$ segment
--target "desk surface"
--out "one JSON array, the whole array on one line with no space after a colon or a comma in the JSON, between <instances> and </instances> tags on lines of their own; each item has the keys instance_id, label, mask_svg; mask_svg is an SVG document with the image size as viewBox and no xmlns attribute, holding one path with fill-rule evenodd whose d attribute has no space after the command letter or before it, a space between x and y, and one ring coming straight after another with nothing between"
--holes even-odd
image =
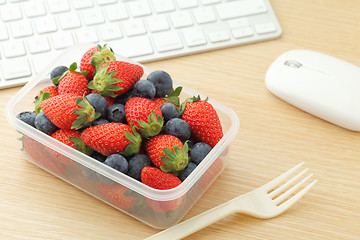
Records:
<instances>
[{"instance_id":1,"label":"desk surface","mask_svg":"<svg viewBox=\"0 0 360 240\"><path fill-rule=\"evenodd\" d=\"M300 48L309 49L326 53L360 66L360 2L356 0L341 1L335 0L310 0L294 1L272 0L273 7L283 28L283 35L278 39L270 41L173 59L149 63L150 68L167 70L176 80L227 105L235 111L240 120L240 130L233 143L229 166L183 219L189 218L262 185L281 173L300 162L304 161L319 181L310 192L287 212L276 218L268 220L260 220L240 214L230 216L192 235L188 239L358 239L360 235L360 137L359 133L346 130L312 116L278 99L265 88L264 75L271 62L284 51ZM22 154L14 145L18 142L2 111L0 119L1 136L0 187L0 239L142 239L151 235L158 231L118 211L44 171L24 159ZM20 88L0 90L0 105L3 110L7 102Z\"/></svg>"}]
</instances>

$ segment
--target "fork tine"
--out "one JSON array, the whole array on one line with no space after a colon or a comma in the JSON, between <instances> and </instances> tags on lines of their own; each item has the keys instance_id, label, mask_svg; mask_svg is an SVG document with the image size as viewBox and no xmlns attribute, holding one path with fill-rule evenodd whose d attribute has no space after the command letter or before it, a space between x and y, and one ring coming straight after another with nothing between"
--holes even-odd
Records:
<instances>
[{"instance_id":1,"label":"fork tine","mask_svg":"<svg viewBox=\"0 0 360 240\"><path fill-rule=\"evenodd\" d=\"M302 197L303 197L304 193L305 195L317 181L318 180L315 180L312 182L304 188L291 198L286 201L280 205L278 206L281 213L285 211L289 208Z\"/></svg>"},{"instance_id":2,"label":"fork tine","mask_svg":"<svg viewBox=\"0 0 360 240\"><path fill-rule=\"evenodd\" d=\"M273 198L286 189L293 183L301 177L305 172L309 170L309 168L308 168L304 170L298 174L290 180L285 183L273 191L269 193L269 195L272 199Z\"/></svg>"},{"instance_id":3,"label":"fork tine","mask_svg":"<svg viewBox=\"0 0 360 240\"><path fill-rule=\"evenodd\" d=\"M267 192L271 190L279 184L285 179L293 173L305 163L303 162L301 162L301 163L297 165L281 175L277 177L271 181L264 185L263 186L263 187Z\"/></svg>"},{"instance_id":4,"label":"fork tine","mask_svg":"<svg viewBox=\"0 0 360 240\"><path fill-rule=\"evenodd\" d=\"M310 174L288 190L284 193L275 199L274 198L274 203L277 204L281 203L283 201L293 193L301 186L311 177L312 177L313 174Z\"/></svg>"}]
</instances>

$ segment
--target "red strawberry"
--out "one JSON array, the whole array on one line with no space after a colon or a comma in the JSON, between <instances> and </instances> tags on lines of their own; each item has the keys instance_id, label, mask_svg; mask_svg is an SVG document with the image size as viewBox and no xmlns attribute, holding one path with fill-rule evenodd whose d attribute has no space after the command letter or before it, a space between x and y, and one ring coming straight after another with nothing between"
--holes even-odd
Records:
<instances>
[{"instance_id":1,"label":"red strawberry","mask_svg":"<svg viewBox=\"0 0 360 240\"><path fill-rule=\"evenodd\" d=\"M40 104L45 100L47 99L58 95L58 89L57 87L52 85L52 86L45 87L45 88L40 91L40 93L36 96L34 101L35 107L35 112L36 114L40 113L41 109L41 108Z\"/></svg>"},{"instance_id":2,"label":"red strawberry","mask_svg":"<svg viewBox=\"0 0 360 240\"><path fill-rule=\"evenodd\" d=\"M68 138L71 137L80 138L80 133L76 130L71 130L59 129L50 135L50 136L67 145L75 149L76 149L75 144ZM58 152L53 150L49 148L49 152L60 162L67 165L71 165L75 163L75 162L63 155L58 153Z\"/></svg>"},{"instance_id":3,"label":"red strawberry","mask_svg":"<svg viewBox=\"0 0 360 240\"><path fill-rule=\"evenodd\" d=\"M161 110L159 106L157 106L154 102L150 100L145 98L133 97L126 102L125 107L125 112L127 121L130 125L138 127L141 135L146 138L159 134L164 123Z\"/></svg>"},{"instance_id":4,"label":"red strawberry","mask_svg":"<svg viewBox=\"0 0 360 240\"><path fill-rule=\"evenodd\" d=\"M113 52L111 48L107 48L106 44L102 47L99 45L96 46L91 48L82 56L80 64L80 71L86 71L87 73L86 77L89 79L92 79L94 75L97 66L100 66L105 63L111 61L115 61L115 57Z\"/></svg>"},{"instance_id":5,"label":"red strawberry","mask_svg":"<svg viewBox=\"0 0 360 240\"><path fill-rule=\"evenodd\" d=\"M69 94L65 95L59 95L45 100L41 103L41 107L45 114L53 124L60 128L65 129L76 129L76 130L89 125L92 121L100 116L100 113L96 113L94 109L91 105L87 100L86 97L82 97L74 94Z\"/></svg>"},{"instance_id":6,"label":"red strawberry","mask_svg":"<svg viewBox=\"0 0 360 240\"><path fill-rule=\"evenodd\" d=\"M188 147L187 143L183 144L177 137L170 135L158 135L148 140L145 146L146 151L150 159L155 166L159 168L165 172L171 172L169 171L175 172L179 171L185 168L188 163Z\"/></svg>"},{"instance_id":7,"label":"red strawberry","mask_svg":"<svg viewBox=\"0 0 360 240\"><path fill-rule=\"evenodd\" d=\"M133 204L139 200L139 199L133 196L125 196L124 193L129 189L119 184L114 185L110 185L106 184L99 182L101 183L97 183L97 186L101 193L102 192L109 201L116 206L121 208L126 211L132 210L133 206Z\"/></svg>"},{"instance_id":8,"label":"red strawberry","mask_svg":"<svg viewBox=\"0 0 360 240\"><path fill-rule=\"evenodd\" d=\"M216 145L223 136L222 127L218 116L216 111L211 104L204 100L200 100L200 97L193 97L193 98L186 100L182 107L183 110L179 110L182 114L181 118L189 124L191 129L192 135L198 140L206 143L213 147Z\"/></svg>"},{"instance_id":9,"label":"red strawberry","mask_svg":"<svg viewBox=\"0 0 360 240\"><path fill-rule=\"evenodd\" d=\"M115 97L120 95L128 91L142 76L144 72L142 67L138 65L127 62L121 61L111 61L102 65L95 75L92 81L88 85L90 89L97 89L101 95L106 96Z\"/></svg>"},{"instance_id":10,"label":"red strawberry","mask_svg":"<svg viewBox=\"0 0 360 240\"><path fill-rule=\"evenodd\" d=\"M161 107L163 104L168 103L170 102L168 101L163 98L155 98L151 100L158 106Z\"/></svg>"},{"instance_id":11,"label":"red strawberry","mask_svg":"<svg viewBox=\"0 0 360 240\"><path fill-rule=\"evenodd\" d=\"M86 145L98 152L106 156L116 153L120 153L124 155L130 155L138 152L141 144L141 138L139 134L133 129L129 126L125 124L112 122L91 127L85 129L81 134L81 138Z\"/></svg>"},{"instance_id":12,"label":"red strawberry","mask_svg":"<svg viewBox=\"0 0 360 240\"><path fill-rule=\"evenodd\" d=\"M50 98L58 95L58 88L55 86L51 85L51 86L46 87L40 91L44 92L42 93L46 93L46 92L50 93L49 99Z\"/></svg>"},{"instance_id":13,"label":"red strawberry","mask_svg":"<svg viewBox=\"0 0 360 240\"><path fill-rule=\"evenodd\" d=\"M61 94L74 94L82 96L85 94L85 95L89 94L88 82L85 76L87 74L80 72L76 72L77 66L76 62L74 62L69 68L69 70L63 73L64 74L57 78L53 78L53 83L58 86L58 93Z\"/></svg>"},{"instance_id":14,"label":"red strawberry","mask_svg":"<svg viewBox=\"0 0 360 240\"><path fill-rule=\"evenodd\" d=\"M176 187L182 183L182 181L172 173L163 172L163 171L155 167L144 167L141 172L141 182L153 188L163 190L171 189Z\"/></svg>"}]
</instances>

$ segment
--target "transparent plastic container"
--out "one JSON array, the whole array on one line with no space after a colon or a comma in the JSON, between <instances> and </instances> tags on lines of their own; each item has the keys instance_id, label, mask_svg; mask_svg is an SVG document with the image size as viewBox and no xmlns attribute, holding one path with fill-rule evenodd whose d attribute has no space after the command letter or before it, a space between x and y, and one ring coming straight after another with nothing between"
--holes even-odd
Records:
<instances>
[{"instance_id":1,"label":"transparent plastic container","mask_svg":"<svg viewBox=\"0 0 360 240\"><path fill-rule=\"evenodd\" d=\"M162 229L169 227L180 221L214 181L226 166L230 153L231 142L239 130L239 121L236 115L231 109L212 99L208 100L215 108L219 116L223 128L224 136L200 164L196 168L187 179L175 188L168 190L158 190L150 187L70 147L65 145L16 118L17 114L23 111L32 111L34 98L43 88L50 85L49 72L55 67L61 65L69 66L73 62L80 63L81 56L92 46L87 44L72 47L66 50L40 74L36 76L19 91L7 104L6 112L9 123L24 136L20 139L25 157L31 162L93 196L143 222L155 228ZM200 95L203 100L207 97L174 81L174 87L182 86L183 88L180 98L183 102L187 97ZM145 73L142 79L146 79L151 70L139 63L143 67ZM117 55L117 60L135 62Z\"/></svg>"}]
</instances>

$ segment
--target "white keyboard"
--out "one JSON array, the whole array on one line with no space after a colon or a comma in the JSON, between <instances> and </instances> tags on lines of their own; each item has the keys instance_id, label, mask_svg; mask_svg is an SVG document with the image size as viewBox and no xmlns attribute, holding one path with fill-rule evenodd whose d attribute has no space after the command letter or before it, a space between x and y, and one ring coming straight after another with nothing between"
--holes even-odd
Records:
<instances>
[{"instance_id":1,"label":"white keyboard","mask_svg":"<svg viewBox=\"0 0 360 240\"><path fill-rule=\"evenodd\" d=\"M40 71L56 56L66 47L81 43L107 43L116 52L139 62L145 62L233 46L248 43L272 39L278 37L281 33L281 28L268 0L126 0L0 0L0 89L23 84Z\"/></svg>"}]
</instances>

